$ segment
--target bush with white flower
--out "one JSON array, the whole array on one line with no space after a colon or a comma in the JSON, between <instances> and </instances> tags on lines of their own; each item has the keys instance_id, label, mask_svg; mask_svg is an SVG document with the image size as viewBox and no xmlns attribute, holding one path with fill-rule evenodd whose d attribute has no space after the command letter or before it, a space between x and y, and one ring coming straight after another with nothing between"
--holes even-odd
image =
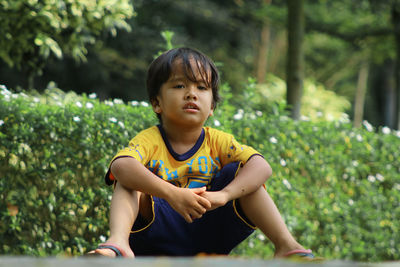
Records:
<instances>
[{"instance_id":1,"label":"bush with white flower","mask_svg":"<svg viewBox=\"0 0 400 267\"><path fill-rule=\"evenodd\" d=\"M265 108L254 102L249 88L249 93L236 102L227 84L221 86L222 101L206 124L236 135L238 141L252 146L263 154L272 167L273 174L266 183L266 188L276 203L290 230L304 246L312 249L317 255L332 259L371 261L399 260L400 228L400 133L385 127L376 129L365 120L362 128L353 128L348 120L323 121L292 120L287 116L284 103L273 103ZM63 92L56 88L49 88L44 94L26 93L14 94L4 86L0 86L0 200L5 204L0 206L0 254L44 256L55 255L80 255L105 240L108 235L108 217L111 188L105 186L103 178L111 157L140 131L158 122L148 102L112 100L100 102L95 94L81 95ZM270 258L273 254L272 243L257 232L236 248L233 253L250 257Z\"/></svg>"}]
</instances>

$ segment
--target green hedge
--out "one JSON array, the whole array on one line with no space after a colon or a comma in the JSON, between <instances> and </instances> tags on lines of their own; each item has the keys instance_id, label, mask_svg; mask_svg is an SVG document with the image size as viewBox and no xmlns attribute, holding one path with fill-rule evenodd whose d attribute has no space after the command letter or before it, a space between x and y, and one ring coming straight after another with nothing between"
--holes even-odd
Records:
<instances>
[{"instance_id":1,"label":"green hedge","mask_svg":"<svg viewBox=\"0 0 400 267\"><path fill-rule=\"evenodd\" d=\"M105 239L108 233L107 218L111 193L111 188L105 186L103 178L109 161L116 151L124 146L139 131L157 123L150 106L144 102L134 102L124 103L119 100L101 102L93 95L66 94L54 88L41 95L19 93L14 95L2 85L0 92L0 219L0 254L47 256L52 255L80 255ZM262 152L273 168L274 174L266 183L267 188L274 199L291 231L303 245L312 249L318 255L331 259L335 258L368 261L399 260L400 228L400 132L391 131L387 128L375 129L365 121L361 129L354 129L347 119L331 122L294 121L287 117L283 105L275 104L256 110L248 95L236 100L229 94L229 88L223 85L222 92L226 100L216 109L215 116L209 119L208 124L234 134L240 141L251 145ZM258 231L235 249L234 253L244 256L268 258L273 255L273 246Z\"/></svg>"}]
</instances>

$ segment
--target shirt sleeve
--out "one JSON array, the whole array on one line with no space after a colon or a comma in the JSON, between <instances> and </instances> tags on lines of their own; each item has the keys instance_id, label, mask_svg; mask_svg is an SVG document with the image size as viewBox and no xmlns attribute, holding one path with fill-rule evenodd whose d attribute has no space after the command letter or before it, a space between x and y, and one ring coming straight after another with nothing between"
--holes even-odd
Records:
<instances>
[{"instance_id":1,"label":"shirt sleeve","mask_svg":"<svg viewBox=\"0 0 400 267\"><path fill-rule=\"evenodd\" d=\"M220 132L217 139L219 143L220 151L219 153L221 162L223 166L229 163L234 162L240 162L244 165L253 155L258 155L262 156L263 155L253 148L249 146L241 144L235 139L233 135Z\"/></svg>"},{"instance_id":2,"label":"shirt sleeve","mask_svg":"<svg viewBox=\"0 0 400 267\"><path fill-rule=\"evenodd\" d=\"M125 157L131 157L141 162L144 166L148 162L151 152L151 143L149 139L146 135L140 133L129 142L128 146L120 150L112 159L109 165L108 171L105 176L105 181L107 185L113 185L115 178L111 172L110 169L112 162L118 158Z\"/></svg>"}]
</instances>

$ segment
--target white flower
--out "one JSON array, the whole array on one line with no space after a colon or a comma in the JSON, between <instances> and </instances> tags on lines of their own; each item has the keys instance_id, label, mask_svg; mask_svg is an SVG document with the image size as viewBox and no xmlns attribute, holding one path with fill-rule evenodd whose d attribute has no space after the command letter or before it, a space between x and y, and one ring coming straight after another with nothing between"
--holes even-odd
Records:
<instances>
[{"instance_id":1,"label":"white flower","mask_svg":"<svg viewBox=\"0 0 400 267\"><path fill-rule=\"evenodd\" d=\"M342 177L343 177L343 179L347 180L349 176L347 175L349 174L344 173Z\"/></svg>"},{"instance_id":2,"label":"white flower","mask_svg":"<svg viewBox=\"0 0 400 267\"><path fill-rule=\"evenodd\" d=\"M117 98L112 101L116 104L123 104L123 100Z\"/></svg>"},{"instance_id":3,"label":"white flower","mask_svg":"<svg viewBox=\"0 0 400 267\"><path fill-rule=\"evenodd\" d=\"M111 117L110 119L109 117L109 121L115 123L118 121L115 117Z\"/></svg>"},{"instance_id":4,"label":"white flower","mask_svg":"<svg viewBox=\"0 0 400 267\"><path fill-rule=\"evenodd\" d=\"M389 128L385 126L385 127L382 128L383 135L384 134L390 134L391 131L390 128Z\"/></svg>"},{"instance_id":5,"label":"white flower","mask_svg":"<svg viewBox=\"0 0 400 267\"><path fill-rule=\"evenodd\" d=\"M147 102L143 101L141 101L140 104L145 107L148 107L149 105Z\"/></svg>"},{"instance_id":6,"label":"white flower","mask_svg":"<svg viewBox=\"0 0 400 267\"><path fill-rule=\"evenodd\" d=\"M318 118L323 117L323 113L321 111L317 111L319 112L316 112L316 115Z\"/></svg>"},{"instance_id":7,"label":"white flower","mask_svg":"<svg viewBox=\"0 0 400 267\"><path fill-rule=\"evenodd\" d=\"M384 176L379 173L376 174L376 179L381 182L384 181Z\"/></svg>"},{"instance_id":8,"label":"white flower","mask_svg":"<svg viewBox=\"0 0 400 267\"><path fill-rule=\"evenodd\" d=\"M363 123L364 127L368 130L366 131L372 132L373 130L373 129L372 125L367 122L369 121L364 120Z\"/></svg>"},{"instance_id":9,"label":"white flower","mask_svg":"<svg viewBox=\"0 0 400 267\"><path fill-rule=\"evenodd\" d=\"M280 162L281 166L286 166L286 161L283 159L281 159Z\"/></svg>"},{"instance_id":10,"label":"white flower","mask_svg":"<svg viewBox=\"0 0 400 267\"><path fill-rule=\"evenodd\" d=\"M254 241L253 243L250 239L248 246L249 245L250 248L254 248Z\"/></svg>"},{"instance_id":11,"label":"white flower","mask_svg":"<svg viewBox=\"0 0 400 267\"><path fill-rule=\"evenodd\" d=\"M367 180L371 182L371 183L376 181L376 178L372 175L368 175L367 179L369 179Z\"/></svg>"},{"instance_id":12,"label":"white flower","mask_svg":"<svg viewBox=\"0 0 400 267\"><path fill-rule=\"evenodd\" d=\"M302 115L301 114L300 120L305 121L310 121L309 117Z\"/></svg>"},{"instance_id":13,"label":"white flower","mask_svg":"<svg viewBox=\"0 0 400 267\"><path fill-rule=\"evenodd\" d=\"M0 89L4 91L7 91L7 89L5 85L0 85Z\"/></svg>"},{"instance_id":14,"label":"white flower","mask_svg":"<svg viewBox=\"0 0 400 267\"><path fill-rule=\"evenodd\" d=\"M5 95L4 96L12 94L11 93L11 92L7 90L7 88L3 85L1 85L1 94Z\"/></svg>"},{"instance_id":15,"label":"white flower","mask_svg":"<svg viewBox=\"0 0 400 267\"><path fill-rule=\"evenodd\" d=\"M349 199L348 203L351 207L354 203L355 202L351 199Z\"/></svg>"},{"instance_id":16,"label":"white flower","mask_svg":"<svg viewBox=\"0 0 400 267\"><path fill-rule=\"evenodd\" d=\"M258 234L257 237L259 240L264 241L266 239L264 235L262 234Z\"/></svg>"},{"instance_id":17,"label":"white flower","mask_svg":"<svg viewBox=\"0 0 400 267\"><path fill-rule=\"evenodd\" d=\"M400 130L398 131L396 131L395 135L400 138Z\"/></svg>"},{"instance_id":18,"label":"white flower","mask_svg":"<svg viewBox=\"0 0 400 267\"><path fill-rule=\"evenodd\" d=\"M2 120L0 120L0 126L4 125L4 121Z\"/></svg>"},{"instance_id":19,"label":"white flower","mask_svg":"<svg viewBox=\"0 0 400 267\"><path fill-rule=\"evenodd\" d=\"M243 118L243 114L242 113L238 113L236 114L232 117L236 120L241 120Z\"/></svg>"},{"instance_id":20,"label":"white flower","mask_svg":"<svg viewBox=\"0 0 400 267\"><path fill-rule=\"evenodd\" d=\"M98 96L97 95L96 93L93 93L89 94L89 96L90 99L94 99Z\"/></svg>"},{"instance_id":21,"label":"white flower","mask_svg":"<svg viewBox=\"0 0 400 267\"><path fill-rule=\"evenodd\" d=\"M33 100L35 103L39 103L40 101L40 99L36 97L34 97Z\"/></svg>"},{"instance_id":22,"label":"white flower","mask_svg":"<svg viewBox=\"0 0 400 267\"><path fill-rule=\"evenodd\" d=\"M112 107L114 105L112 101L106 100L105 99L104 104L105 104Z\"/></svg>"},{"instance_id":23,"label":"white flower","mask_svg":"<svg viewBox=\"0 0 400 267\"><path fill-rule=\"evenodd\" d=\"M342 113L340 119L339 118L340 122L341 122L345 123L350 122L349 115L346 113Z\"/></svg>"},{"instance_id":24,"label":"white flower","mask_svg":"<svg viewBox=\"0 0 400 267\"><path fill-rule=\"evenodd\" d=\"M394 188L400 191L400 184L396 183L394 186Z\"/></svg>"},{"instance_id":25,"label":"white flower","mask_svg":"<svg viewBox=\"0 0 400 267\"><path fill-rule=\"evenodd\" d=\"M94 105L92 103L88 102L86 104L86 108L90 109L94 107Z\"/></svg>"},{"instance_id":26,"label":"white flower","mask_svg":"<svg viewBox=\"0 0 400 267\"><path fill-rule=\"evenodd\" d=\"M257 116L261 117L263 115L262 111L257 111L255 112Z\"/></svg>"},{"instance_id":27,"label":"white flower","mask_svg":"<svg viewBox=\"0 0 400 267\"><path fill-rule=\"evenodd\" d=\"M80 108L84 107L83 106L81 102L77 101L76 103L76 107L77 106Z\"/></svg>"},{"instance_id":28,"label":"white flower","mask_svg":"<svg viewBox=\"0 0 400 267\"><path fill-rule=\"evenodd\" d=\"M276 144L278 141L275 137L271 137L269 140L271 143Z\"/></svg>"},{"instance_id":29,"label":"white flower","mask_svg":"<svg viewBox=\"0 0 400 267\"><path fill-rule=\"evenodd\" d=\"M118 124L120 127L124 129L125 127L124 123L121 121L119 121Z\"/></svg>"},{"instance_id":30,"label":"white flower","mask_svg":"<svg viewBox=\"0 0 400 267\"><path fill-rule=\"evenodd\" d=\"M363 137L359 134L358 133L356 137L357 141L361 142L362 140L363 142Z\"/></svg>"},{"instance_id":31,"label":"white flower","mask_svg":"<svg viewBox=\"0 0 400 267\"><path fill-rule=\"evenodd\" d=\"M104 243L106 241L106 237L102 235L99 237L99 238L102 243Z\"/></svg>"},{"instance_id":32,"label":"white flower","mask_svg":"<svg viewBox=\"0 0 400 267\"><path fill-rule=\"evenodd\" d=\"M138 101L131 101L131 105L133 106L137 106L139 104Z\"/></svg>"},{"instance_id":33,"label":"white flower","mask_svg":"<svg viewBox=\"0 0 400 267\"><path fill-rule=\"evenodd\" d=\"M292 187L288 180L284 179L283 180L283 184L290 190Z\"/></svg>"},{"instance_id":34,"label":"white flower","mask_svg":"<svg viewBox=\"0 0 400 267\"><path fill-rule=\"evenodd\" d=\"M214 126L218 127L222 125L221 124L218 120L214 120Z\"/></svg>"},{"instance_id":35,"label":"white flower","mask_svg":"<svg viewBox=\"0 0 400 267\"><path fill-rule=\"evenodd\" d=\"M73 119L75 122L79 122L80 120L81 119L77 116L74 116Z\"/></svg>"},{"instance_id":36,"label":"white flower","mask_svg":"<svg viewBox=\"0 0 400 267\"><path fill-rule=\"evenodd\" d=\"M328 113L326 117L327 120L329 121L333 121L334 120L334 116L332 114Z\"/></svg>"},{"instance_id":37,"label":"white flower","mask_svg":"<svg viewBox=\"0 0 400 267\"><path fill-rule=\"evenodd\" d=\"M352 163L353 166L356 167L360 164L358 162L357 160L353 160Z\"/></svg>"},{"instance_id":38,"label":"white flower","mask_svg":"<svg viewBox=\"0 0 400 267\"><path fill-rule=\"evenodd\" d=\"M252 113L249 115L249 116L251 120L252 120L256 119L256 115Z\"/></svg>"}]
</instances>

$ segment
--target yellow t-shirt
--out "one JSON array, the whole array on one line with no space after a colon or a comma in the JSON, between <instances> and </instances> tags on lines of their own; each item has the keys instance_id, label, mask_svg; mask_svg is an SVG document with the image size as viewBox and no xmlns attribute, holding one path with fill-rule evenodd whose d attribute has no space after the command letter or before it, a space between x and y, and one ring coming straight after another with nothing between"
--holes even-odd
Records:
<instances>
[{"instance_id":1,"label":"yellow t-shirt","mask_svg":"<svg viewBox=\"0 0 400 267\"><path fill-rule=\"evenodd\" d=\"M132 157L139 161L151 171L159 177L177 186L185 188L195 188L205 186L209 184L216 173L220 171L222 167L229 163L238 161L244 164L254 155L262 155L254 149L248 146L239 144L232 135L209 127L204 127L201 134L196 143L190 150L183 154L177 154L172 148L161 126L154 126L141 132L129 142L129 146L119 151L114 157L111 162L120 157ZM109 170L106 176L106 182L112 185L113 177Z\"/></svg>"}]
</instances>

